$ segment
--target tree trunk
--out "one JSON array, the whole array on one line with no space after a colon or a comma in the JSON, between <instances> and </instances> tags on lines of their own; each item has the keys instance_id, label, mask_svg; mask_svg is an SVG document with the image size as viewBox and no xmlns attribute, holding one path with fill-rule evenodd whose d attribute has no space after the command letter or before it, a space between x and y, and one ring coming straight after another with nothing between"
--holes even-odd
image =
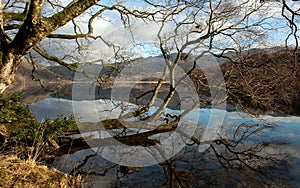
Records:
<instances>
[{"instance_id":1,"label":"tree trunk","mask_svg":"<svg viewBox=\"0 0 300 188\"><path fill-rule=\"evenodd\" d=\"M11 52L7 52L3 54L2 55L2 61L0 65L0 93L2 93L6 90L8 86L12 84L14 80L16 71L17 69L17 65L19 65L21 60L22 59L16 59L16 57Z\"/></svg>"},{"instance_id":2,"label":"tree trunk","mask_svg":"<svg viewBox=\"0 0 300 188\"><path fill-rule=\"evenodd\" d=\"M45 18L40 17L42 12L45 0L31 0L29 8L28 13L22 15L25 17L24 22L16 35L13 40L7 41L9 37L7 37L3 28L4 22L2 7L2 0L0 0L0 44L1 42L0 51L0 94L6 90L8 86L12 84L18 67L26 54L30 52L32 48L45 38L51 33L60 27L64 25L84 12L89 8L97 3L100 0L87 0L73 1L65 8L61 11L55 14L51 17Z\"/></svg>"}]
</instances>

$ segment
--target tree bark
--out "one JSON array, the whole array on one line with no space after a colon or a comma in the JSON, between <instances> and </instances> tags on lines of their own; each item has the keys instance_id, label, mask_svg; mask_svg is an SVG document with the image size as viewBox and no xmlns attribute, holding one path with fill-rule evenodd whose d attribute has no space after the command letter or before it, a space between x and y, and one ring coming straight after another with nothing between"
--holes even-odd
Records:
<instances>
[{"instance_id":1,"label":"tree bark","mask_svg":"<svg viewBox=\"0 0 300 188\"><path fill-rule=\"evenodd\" d=\"M92 6L96 4L100 0L85 0L75 1L71 2L68 6L61 11L55 14L51 17L45 18L41 18L41 13L44 6L45 0L31 0L30 3L29 10L23 23L18 32L13 40L7 42L4 30L3 29L3 21L8 19L3 17L2 6L0 14L0 37L1 41L0 62L0 93L3 93L7 88L7 87L13 83L16 71L23 59L26 54L30 52L32 48L45 38L51 33L60 27L66 24L71 20L80 15Z\"/></svg>"}]
</instances>

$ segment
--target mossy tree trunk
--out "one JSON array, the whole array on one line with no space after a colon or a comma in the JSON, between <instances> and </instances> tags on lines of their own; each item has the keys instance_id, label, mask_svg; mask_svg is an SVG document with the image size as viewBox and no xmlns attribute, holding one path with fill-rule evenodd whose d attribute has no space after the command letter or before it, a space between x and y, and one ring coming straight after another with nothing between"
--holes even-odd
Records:
<instances>
[{"instance_id":1,"label":"mossy tree trunk","mask_svg":"<svg viewBox=\"0 0 300 188\"><path fill-rule=\"evenodd\" d=\"M8 86L12 84L18 67L22 61L25 55L41 41L45 38L51 33L67 23L71 20L80 15L92 6L96 4L99 0L87 0L73 1L61 11L57 13L50 17L44 18L40 16L44 7L45 0L31 0L27 3L27 7L25 8L23 13L3 12L2 5L2 0L0 0L0 40L1 44L0 55L0 93L4 92ZM23 21L23 22L14 38L9 37L6 33L4 29L4 24L13 20L18 21Z\"/></svg>"}]
</instances>

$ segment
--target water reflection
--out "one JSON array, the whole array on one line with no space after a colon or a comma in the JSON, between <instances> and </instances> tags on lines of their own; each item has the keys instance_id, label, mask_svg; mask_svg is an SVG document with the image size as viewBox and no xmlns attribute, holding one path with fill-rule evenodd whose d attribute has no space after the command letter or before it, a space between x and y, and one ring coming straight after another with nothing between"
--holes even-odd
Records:
<instances>
[{"instance_id":1,"label":"water reflection","mask_svg":"<svg viewBox=\"0 0 300 188\"><path fill-rule=\"evenodd\" d=\"M299 147L300 135L300 117L280 117L262 116L260 120L254 119L246 114L240 114L235 112L227 113L224 124L218 138L208 143L210 147L204 152L199 153L197 141L191 142L172 158L158 164L146 167L136 168L117 165L103 158L96 152L98 148L90 149L88 145L81 145L75 149L63 150L64 154L56 157L51 165L63 171L73 174L82 174L85 179L83 187L252 187L256 186L285 187L296 187L300 186L300 181L297 179L300 172L300 151ZM40 120L47 114L48 117L55 117L57 113L66 114L72 114L71 101L59 99L49 98L31 106L31 109ZM202 114L198 122L203 127L208 121L208 116L211 110L207 109L197 109L190 113L188 117L193 118L193 113ZM88 101L82 102L82 107L90 105ZM199 128L195 134L202 131ZM104 115L106 118L109 114Z\"/></svg>"}]
</instances>

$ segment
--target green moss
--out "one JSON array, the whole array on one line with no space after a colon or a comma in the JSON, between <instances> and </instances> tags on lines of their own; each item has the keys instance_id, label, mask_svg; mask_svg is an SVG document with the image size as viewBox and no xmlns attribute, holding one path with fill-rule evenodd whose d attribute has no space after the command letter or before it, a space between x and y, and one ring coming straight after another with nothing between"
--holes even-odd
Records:
<instances>
[{"instance_id":1,"label":"green moss","mask_svg":"<svg viewBox=\"0 0 300 188\"><path fill-rule=\"evenodd\" d=\"M3 12L4 22L8 22L14 20L20 21L24 21L26 17L26 15L24 14L19 13L7 12Z\"/></svg>"},{"instance_id":2,"label":"green moss","mask_svg":"<svg viewBox=\"0 0 300 188\"><path fill-rule=\"evenodd\" d=\"M59 12L54 15L53 14L52 20L57 23L61 23L59 24L62 25L66 24L65 18L70 16L70 11L66 9L62 10L64 11Z\"/></svg>"}]
</instances>

